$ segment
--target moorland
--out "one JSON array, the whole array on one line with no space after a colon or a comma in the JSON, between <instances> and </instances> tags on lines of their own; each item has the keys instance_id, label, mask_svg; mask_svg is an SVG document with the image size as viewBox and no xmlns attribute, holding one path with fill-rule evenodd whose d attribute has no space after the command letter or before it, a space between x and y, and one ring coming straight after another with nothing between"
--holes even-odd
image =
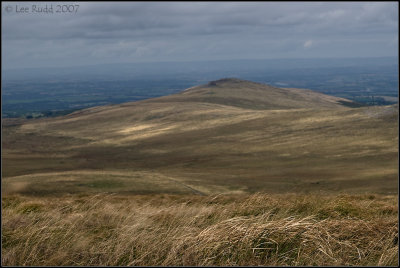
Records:
<instances>
[{"instance_id":1,"label":"moorland","mask_svg":"<svg viewBox=\"0 0 400 268\"><path fill-rule=\"evenodd\" d=\"M134 102L100 106L76 111L63 116L34 119L2 119L2 265L395 265L398 260L397 200L398 188L398 104L382 106L367 106L351 100L304 89L283 88L232 78L225 78L189 88L175 94Z\"/></svg>"}]
</instances>

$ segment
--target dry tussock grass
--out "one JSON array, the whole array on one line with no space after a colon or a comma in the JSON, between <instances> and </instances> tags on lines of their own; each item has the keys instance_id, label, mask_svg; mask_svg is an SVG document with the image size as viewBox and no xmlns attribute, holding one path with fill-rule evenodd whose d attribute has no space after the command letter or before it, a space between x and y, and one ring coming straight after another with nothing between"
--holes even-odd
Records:
<instances>
[{"instance_id":1,"label":"dry tussock grass","mask_svg":"<svg viewBox=\"0 0 400 268\"><path fill-rule=\"evenodd\" d=\"M396 265L398 261L397 196L347 195L333 196L311 195L268 195L264 194L204 196L165 195L123 196L122 195L101 195L46 197L7 196L2 199L2 265L100 265L104 266L135 265L139 266L156 265L170 266L175 265L195 266L202 265L389 265Z\"/></svg>"}]
</instances>

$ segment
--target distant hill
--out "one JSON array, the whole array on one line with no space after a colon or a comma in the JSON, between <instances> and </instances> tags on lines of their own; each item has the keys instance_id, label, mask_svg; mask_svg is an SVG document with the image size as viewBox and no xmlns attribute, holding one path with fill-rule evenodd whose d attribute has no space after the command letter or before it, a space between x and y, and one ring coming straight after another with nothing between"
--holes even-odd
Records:
<instances>
[{"instance_id":1,"label":"distant hill","mask_svg":"<svg viewBox=\"0 0 400 268\"><path fill-rule=\"evenodd\" d=\"M283 109L306 108L336 108L346 106L358 106L358 104L347 99L327 95L309 90L289 88L280 88L272 86L234 78L219 79L221 80L212 81L207 84L193 87L185 90L177 94L148 100L147 102L194 102L213 103L251 109Z\"/></svg>"}]
</instances>

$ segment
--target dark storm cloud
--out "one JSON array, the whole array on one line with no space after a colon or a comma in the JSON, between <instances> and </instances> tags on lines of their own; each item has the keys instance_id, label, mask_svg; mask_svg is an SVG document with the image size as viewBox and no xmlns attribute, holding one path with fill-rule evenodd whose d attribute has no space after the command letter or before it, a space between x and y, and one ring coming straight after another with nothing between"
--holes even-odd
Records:
<instances>
[{"instance_id":1,"label":"dark storm cloud","mask_svg":"<svg viewBox=\"0 0 400 268\"><path fill-rule=\"evenodd\" d=\"M4 8L9 5L13 7L37 5L44 6L45 2L36 2L11 3L3 2L2 10L3 18L3 63L8 67L85 64L126 61L189 60L216 59L284 57L361 56L378 56L397 55L397 27L398 21L397 2L343 2L339 3L289 2L212 2L117 2L79 3L79 11L74 14L17 14L13 12L5 12ZM51 2L53 6L64 3Z\"/></svg>"}]
</instances>

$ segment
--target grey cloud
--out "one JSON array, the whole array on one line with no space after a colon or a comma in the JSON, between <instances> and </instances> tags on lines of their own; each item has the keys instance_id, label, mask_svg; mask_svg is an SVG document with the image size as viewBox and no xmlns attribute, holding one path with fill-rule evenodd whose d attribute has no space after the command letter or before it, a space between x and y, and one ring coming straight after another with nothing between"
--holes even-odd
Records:
<instances>
[{"instance_id":1,"label":"grey cloud","mask_svg":"<svg viewBox=\"0 0 400 268\"><path fill-rule=\"evenodd\" d=\"M391 2L226 2L79 2L79 11L75 14L24 14L6 13L3 7L7 5L30 5L34 2L12 3L3 2L2 8L3 52L3 62L6 66L35 65L53 65L80 64L87 63L127 61L184 60L219 58L300 57L304 56L319 57L324 55L341 56L374 56L397 55L398 22L397 3ZM312 40L311 45L303 46L308 40ZM46 5L41 2L37 5ZM45 59L39 59L45 55Z\"/></svg>"},{"instance_id":2,"label":"grey cloud","mask_svg":"<svg viewBox=\"0 0 400 268\"><path fill-rule=\"evenodd\" d=\"M319 25L319 29L323 28L334 32L354 29L358 32L365 30L369 32L368 22L374 26L383 26L396 25L397 17L390 3L367 3L357 5L353 3L330 4L324 5L308 3L245 3L164 3L155 2L151 3L101 3L82 3L78 13L69 17L53 15L23 15L6 17L5 19L9 26L4 29L4 36L11 39L25 38L28 31L32 38L53 38L90 37L89 32L96 32L95 36L102 35L98 32L103 32L103 37L107 38L108 34L118 31L128 37L136 34L143 35L143 31L153 31L158 35L157 29L173 34L186 33L209 34L213 31L204 31L205 28L211 29L218 33L224 32L223 28L236 26L259 27L279 27L293 26L307 32L307 26L312 31L315 25ZM337 26L347 26L342 29Z\"/></svg>"}]
</instances>

